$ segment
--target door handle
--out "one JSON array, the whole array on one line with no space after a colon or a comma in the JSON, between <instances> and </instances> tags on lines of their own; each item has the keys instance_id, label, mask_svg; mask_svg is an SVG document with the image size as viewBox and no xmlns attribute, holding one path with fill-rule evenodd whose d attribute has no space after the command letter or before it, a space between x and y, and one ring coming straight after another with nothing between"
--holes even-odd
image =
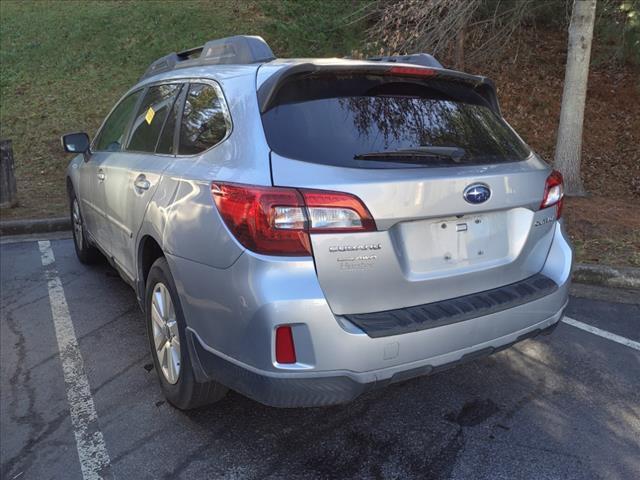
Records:
<instances>
[{"instance_id":1,"label":"door handle","mask_svg":"<svg viewBox=\"0 0 640 480\"><path fill-rule=\"evenodd\" d=\"M97 175L99 181L102 182L105 180L105 175L102 169L98 170Z\"/></svg>"},{"instance_id":2,"label":"door handle","mask_svg":"<svg viewBox=\"0 0 640 480\"><path fill-rule=\"evenodd\" d=\"M136 179L134 183L136 190L141 191L145 191L149 189L151 185L151 183L146 178L144 174L140 174Z\"/></svg>"}]
</instances>

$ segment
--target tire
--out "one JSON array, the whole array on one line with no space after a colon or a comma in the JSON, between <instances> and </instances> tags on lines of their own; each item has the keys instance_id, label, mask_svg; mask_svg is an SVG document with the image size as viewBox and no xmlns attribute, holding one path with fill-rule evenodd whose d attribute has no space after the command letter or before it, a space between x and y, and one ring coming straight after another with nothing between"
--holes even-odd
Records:
<instances>
[{"instance_id":1,"label":"tire","mask_svg":"<svg viewBox=\"0 0 640 480\"><path fill-rule=\"evenodd\" d=\"M70 216L73 234L74 244L77 257L82 264L94 264L98 262L101 256L99 250L89 243L81 211L79 207L79 202L72 187L69 192L70 208Z\"/></svg>"},{"instance_id":2,"label":"tire","mask_svg":"<svg viewBox=\"0 0 640 480\"><path fill-rule=\"evenodd\" d=\"M185 329L186 325L175 284L165 258L161 257L154 262L148 275L145 296L145 317L150 348L155 369L164 394L168 401L178 409L187 410L211 404L224 397L229 389L216 382L199 383L195 379L192 363L187 346Z\"/></svg>"}]
</instances>

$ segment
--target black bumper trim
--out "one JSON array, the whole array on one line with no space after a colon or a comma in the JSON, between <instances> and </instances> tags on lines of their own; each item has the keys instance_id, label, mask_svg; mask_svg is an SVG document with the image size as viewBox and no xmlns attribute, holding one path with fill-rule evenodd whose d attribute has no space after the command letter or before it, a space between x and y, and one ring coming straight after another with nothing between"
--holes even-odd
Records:
<instances>
[{"instance_id":1,"label":"black bumper trim","mask_svg":"<svg viewBox=\"0 0 640 480\"><path fill-rule=\"evenodd\" d=\"M558 285L551 279L539 273L524 280L508 285L481 292L455 298L422 305L392 310L371 313L342 315L346 319L360 328L370 337L377 338L408 333L447 325L495 313L528 303L553 293L558 289Z\"/></svg>"}]
</instances>

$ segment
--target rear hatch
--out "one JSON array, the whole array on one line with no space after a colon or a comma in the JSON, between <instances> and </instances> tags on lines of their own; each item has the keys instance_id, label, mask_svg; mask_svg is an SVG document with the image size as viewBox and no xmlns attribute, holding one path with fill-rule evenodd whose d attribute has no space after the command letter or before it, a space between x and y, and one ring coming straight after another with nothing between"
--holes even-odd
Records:
<instances>
[{"instance_id":1,"label":"rear hatch","mask_svg":"<svg viewBox=\"0 0 640 480\"><path fill-rule=\"evenodd\" d=\"M273 185L345 192L359 197L375 221L375 231L348 233L312 233L311 242L319 282L335 314L368 313L413 306L461 296L510 284L534 275L541 270L553 237L553 221L539 221L550 214L539 209L549 171L500 116L492 86L480 77L463 76L439 70L377 66L373 69L299 69L294 74L280 78L276 89L273 81L267 94L259 91L264 129L270 148Z\"/></svg>"}]
</instances>

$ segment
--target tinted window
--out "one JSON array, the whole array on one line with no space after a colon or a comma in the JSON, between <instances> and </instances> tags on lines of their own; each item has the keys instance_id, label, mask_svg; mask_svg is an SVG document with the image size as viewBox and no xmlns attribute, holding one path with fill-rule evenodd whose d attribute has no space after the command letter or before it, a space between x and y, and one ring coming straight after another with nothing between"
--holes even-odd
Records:
<instances>
[{"instance_id":1,"label":"tinted window","mask_svg":"<svg viewBox=\"0 0 640 480\"><path fill-rule=\"evenodd\" d=\"M121 151L127 127L138 99L142 91L137 91L122 100L108 118L105 123L95 143L95 150L112 151Z\"/></svg>"},{"instance_id":2,"label":"tinted window","mask_svg":"<svg viewBox=\"0 0 640 480\"><path fill-rule=\"evenodd\" d=\"M225 137L227 130L227 124L222 100L217 96L216 91L212 86L204 84L191 84L186 98L181 125L180 136L179 154L197 154L217 144Z\"/></svg>"},{"instance_id":3,"label":"tinted window","mask_svg":"<svg viewBox=\"0 0 640 480\"><path fill-rule=\"evenodd\" d=\"M367 159L353 159L358 155L399 150L418 150L422 147L456 147L464 150L464 157L455 159L437 155L420 158L419 163L434 166L495 163L524 160L530 151L499 116L493 112L485 100L468 87L435 81L419 84L398 79L346 76L342 78L309 78L297 80L284 87L279 103L262 116L268 143L276 153L286 157L318 163L365 168L391 168L406 164L406 159L384 156L384 161Z\"/></svg>"},{"instance_id":4,"label":"tinted window","mask_svg":"<svg viewBox=\"0 0 640 480\"><path fill-rule=\"evenodd\" d=\"M171 154L174 153L174 146L175 130L178 117L178 113L180 109L183 97L180 92L178 92L170 113L166 120L156 148L157 153Z\"/></svg>"},{"instance_id":5,"label":"tinted window","mask_svg":"<svg viewBox=\"0 0 640 480\"><path fill-rule=\"evenodd\" d=\"M131 151L154 152L161 131L169 112L173 106L176 97L179 90L180 85L176 84L168 84L164 85L153 86L148 89L141 103L131 128L131 136L127 149Z\"/></svg>"}]
</instances>

